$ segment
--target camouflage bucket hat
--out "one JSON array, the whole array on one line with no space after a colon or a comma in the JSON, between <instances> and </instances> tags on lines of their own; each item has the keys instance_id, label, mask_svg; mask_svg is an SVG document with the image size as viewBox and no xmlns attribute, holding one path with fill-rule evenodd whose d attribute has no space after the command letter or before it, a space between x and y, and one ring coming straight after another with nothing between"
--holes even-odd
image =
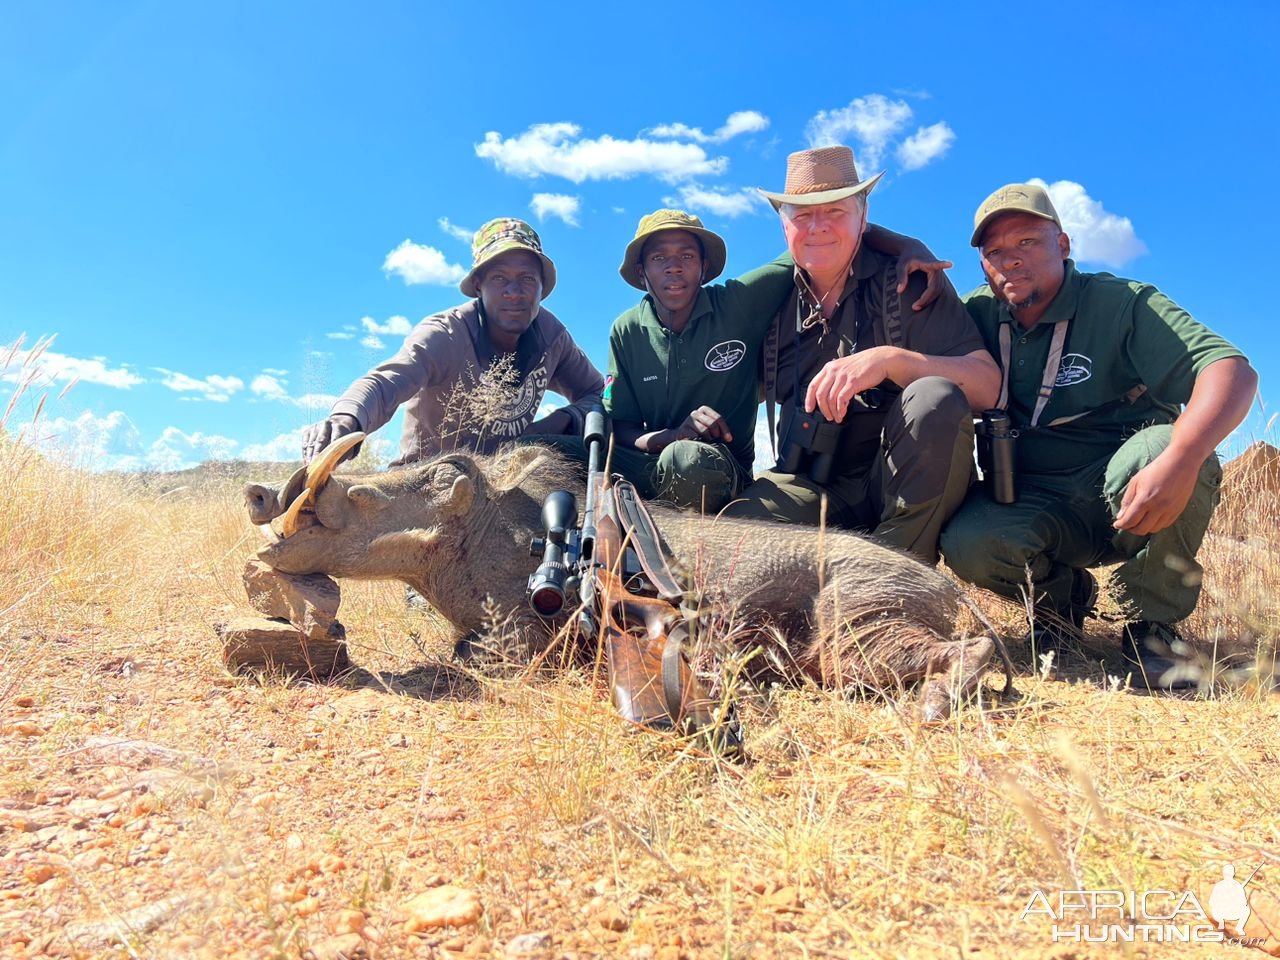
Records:
<instances>
[{"instance_id":1,"label":"camouflage bucket hat","mask_svg":"<svg viewBox=\"0 0 1280 960\"><path fill-rule=\"evenodd\" d=\"M776 211L783 203L801 206L834 203L853 195L869 193L883 175L884 171L866 180L859 180L852 150L847 146L839 145L794 152L788 156L786 177L783 193L774 193L758 188L758 192L768 199Z\"/></svg>"},{"instance_id":2,"label":"camouflage bucket hat","mask_svg":"<svg viewBox=\"0 0 1280 960\"><path fill-rule=\"evenodd\" d=\"M661 209L641 218L634 238L627 246L619 273L628 284L641 290L647 290L637 273L644 243L651 236L665 230L683 230L696 236L702 244L704 260L704 273L701 283L711 282L723 272L727 258L726 244L722 238L705 227L699 217L674 209Z\"/></svg>"},{"instance_id":3,"label":"camouflage bucket hat","mask_svg":"<svg viewBox=\"0 0 1280 960\"><path fill-rule=\"evenodd\" d=\"M515 250L533 253L541 261L543 277L543 299L550 295L556 283L556 272L554 264L543 252L539 236L527 222L513 218L497 218L486 223L475 233L472 246L473 254L473 267L460 283L460 291L468 297L478 297L477 277L485 264L502 254Z\"/></svg>"},{"instance_id":4,"label":"camouflage bucket hat","mask_svg":"<svg viewBox=\"0 0 1280 960\"><path fill-rule=\"evenodd\" d=\"M975 215L971 246L981 247L981 237L987 226L992 220L1003 214L1016 212L1029 214L1053 222L1061 229L1062 225L1058 214L1045 190L1034 184L1023 183L1006 185L993 193L980 205Z\"/></svg>"}]
</instances>

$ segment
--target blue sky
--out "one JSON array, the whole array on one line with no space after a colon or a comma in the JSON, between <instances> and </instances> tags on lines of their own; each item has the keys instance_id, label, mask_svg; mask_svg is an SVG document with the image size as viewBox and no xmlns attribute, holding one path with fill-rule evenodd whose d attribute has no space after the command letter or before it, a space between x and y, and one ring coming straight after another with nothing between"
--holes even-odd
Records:
<instances>
[{"instance_id":1,"label":"blue sky","mask_svg":"<svg viewBox=\"0 0 1280 960\"><path fill-rule=\"evenodd\" d=\"M1021 9L932 5L627 4L219 3L123 2L9 5L0 34L0 347L13 347L0 398L36 374L8 421L43 449L64 448L90 468L170 469L217 457L296 459L299 428L320 417L348 383L394 351L411 323L462 300L455 281L469 261L468 233L493 216L518 215L535 223L561 278L548 304L602 368L610 321L637 299L615 270L640 215L671 202L698 213L728 241L730 276L772 257L782 248L778 222L752 189L781 187L787 153L821 141L851 144L864 174L889 171L871 198L871 219L921 238L956 264L951 278L963 292L981 279L968 239L974 207L1000 184L1038 177L1051 184L1083 265L1149 281L1242 347L1260 371L1262 400L1244 431L1275 440L1280 381L1273 305L1260 287L1273 270L1280 14L1266 4L1025 4ZM25 354L49 336L55 338L38 359Z\"/></svg>"}]
</instances>

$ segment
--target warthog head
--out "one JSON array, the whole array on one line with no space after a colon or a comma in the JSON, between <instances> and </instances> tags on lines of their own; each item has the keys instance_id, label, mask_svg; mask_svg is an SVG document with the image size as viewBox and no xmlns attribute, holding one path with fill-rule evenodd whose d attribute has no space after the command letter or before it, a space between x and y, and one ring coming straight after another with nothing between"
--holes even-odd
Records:
<instances>
[{"instance_id":1,"label":"warthog head","mask_svg":"<svg viewBox=\"0 0 1280 960\"><path fill-rule=\"evenodd\" d=\"M537 562L529 554L529 538L536 532L543 497L550 484L574 483L572 469L541 447L514 448L489 458L467 453L445 454L422 464L375 475L349 476L332 473L338 461L364 434L344 436L322 452L321 456L280 485L250 484L244 490L250 520L261 527L269 542L257 556L276 570L293 574L323 573L340 578L395 579L412 584L451 620L459 623L490 596L505 606L522 604L525 581Z\"/></svg>"}]
</instances>

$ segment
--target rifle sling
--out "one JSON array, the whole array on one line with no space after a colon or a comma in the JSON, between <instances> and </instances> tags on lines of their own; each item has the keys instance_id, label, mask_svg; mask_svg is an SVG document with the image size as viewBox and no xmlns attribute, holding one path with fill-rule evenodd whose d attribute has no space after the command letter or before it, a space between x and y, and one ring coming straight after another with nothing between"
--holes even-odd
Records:
<instances>
[{"instance_id":1,"label":"rifle sling","mask_svg":"<svg viewBox=\"0 0 1280 960\"><path fill-rule=\"evenodd\" d=\"M660 596L677 604L684 598L684 592L672 573L665 544L650 515L630 481L618 478L613 481L612 490L617 518L623 539L628 541L636 555L646 576Z\"/></svg>"}]
</instances>

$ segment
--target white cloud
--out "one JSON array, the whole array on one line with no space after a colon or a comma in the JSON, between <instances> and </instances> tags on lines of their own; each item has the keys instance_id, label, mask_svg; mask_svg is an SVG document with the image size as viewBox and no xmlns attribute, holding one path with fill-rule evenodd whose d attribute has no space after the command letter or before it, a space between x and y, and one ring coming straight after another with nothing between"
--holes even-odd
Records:
<instances>
[{"instance_id":1,"label":"white cloud","mask_svg":"<svg viewBox=\"0 0 1280 960\"><path fill-rule=\"evenodd\" d=\"M1139 239L1129 218L1107 212L1099 201L1092 199L1081 184L1066 180L1050 183L1038 178L1028 181L1046 189L1072 243L1072 256L1078 261L1120 267L1148 251L1144 243Z\"/></svg>"},{"instance_id":2,"label":"white cloud","mask_svg":"<svg viewBox=\"0 0 1280 960\"><path fill-rule=\"evenodd\" d=\"M176 427L171 426L164 429L159 439L154 442L146 453L147 468L164 471L172 471L190 468L208 460L227 460L235 456L235 450L239 445L238 441L227 437L199 432L188 434Z\"/></svg>"},{"instance_id":3,"label":"white cloud","mask_svg":"<svg viewBox=\"0 0 1280 960\"><path fill-rule=\"evenodd\" d=\"M385 349L385 342L377 336L371 334L364 337L360 340L361 345L370 350L378 350L380 351Z\"/></svg>"},{"instance_id":4,"label":"white cloud","mask_svg":"<svg viewBox=\"0 0 1280 960\"><path fill-rule=\"evenodd\" d=\"M226 402L231 396L244 388L245 384L240 378L234 376L226 377L218 375L211 375L203 379L197 379L185 374L157 367L156 371L164 375L162 385L177 392L198 394L200 399L215 402Z\"/></svg>"},{"instance_id":5,"label":"white cloud","mask_svg":"<svg viewBox=\"0 0 1280 960\"><path fill-rule=\"evenodd\" d=\"M291 403L305 411L312 411L316 413L315 420L326 416L338 398L335 394L309 393L290 400Z\"/></svg>"},{"instance_id":6,"label":"white cloud","mask_svg":"<svg viewBox=\"0 0 1280 960\"><path fill-rule=\"evenodd\" d=\"M576 196L548 193L535 193L532 198L530 207L541 223L549 216L556 216L570 226L579 226L578 215L581 205L581 198Z\"/></svg>"},{"instance_id":7,"label":"white cloud","mask_svg":"<svg viewBox=\"0 0 1280 960\"><path fill-rule=\"evenodd\" d=\"M88 470L140 469L145 466L145 451L139 431L122 411L113 411L101 419L88 410L76 417L45 420L23 427L19 434L25 443L52 459Z\"/></svg>"},{"instance_id":8,"label":"white cloud","mask_svg":"<svg viewBox=\"0 0 1280 960\"><path fill-rule=\"evenodd\" d=\"M96 471L177 470L193 467L204 461L228 459L234 456L238 442L228 437L197 432L189 435L176 427L168 426L150 446L145 445L137 428L122 411L113 411L101 419L88 410L74 418L57 418L24 428L23 440L47 456L84 469Z\"/></svg>"},{"instance_id":9,"label":"white cloud","mask_svg":"<svg viewBox=\"0 0 1280 960\"><path fill-rule=\"evenodd\" d=\"M731 114L723 125L710 135L704 133L701 128L689 126L683 123L662 124L646 132L653 136L664 139L689 139L701 143L721 143L741 134L763 131L769 126L769 119L757 111L738 111Z\"/></svg>"},{"instance_id":10,"label":"white cloud","mask_svg":"<svg viewBox=\"0 0 1280 960\"><path fill-rule=\"evenodd\" d=\"M301 459L301 427L296 430L280 434L265 443L246 444L239 456L246 461L290 462Z\"/></svg>"},{"instance_id":11,"label":"white cloud","mask_svg":"<svg viewBox=\"0 0 1280 960\"><path fill-rule=\"evenodd\" d=\"M467 271L461 266L448 262L444 254L435 248L406 239L386 256L383 266L384 273L399 275L407 285L421 284L450 285L458 283Z\"/></svg>"},{"instance_id":12,"label":"white cloud","mask_svg":"<svg viewBox=\"0 0 1280 960\"><path fill-rule=\"evenodd\" d=\"M355 338L355 333L353 332L344 330L344 331L329 332L324 335L328 338L338 340L350 340Z\"/></svg>"},{"instance_id":13,"label":"white cloud","mask_svg":"<svg viewBox=\"0 0 1280 960\"><path fill-rule=\"evenodd\" d=\"M897 146L896 155L905 170L914 170L922 168L933 160L945 155L957 135L944 120L929 126L918 128L916 132Z\"/></svg>"},{"instance_id":14,"label":"white cloud","mask_svg":"<svg viewBox=\"0 0 1280 960\"><path fill-rule=\"evenodd\" d=\"M933 97L928 90L923 88L896 88L890 91L899 96L922 100L929 100Z\"/></svg>"},{"instance_id":15,"label":"white cloud","mask_svg":"<svg viewBox=\"0 0 1280 960\"><path fill-rule=\"evenodd\" d=\"M678 197L665 197L663 202L671 207L680 207L691 210L705 212L724 217L735 217L762 209L765 202L754 189L745 188L732 192L727 192L717 188L708 189L696 184L680 186Z\"/></svg>"},{"instance_id":16,"label":"white cloud","mask_svg":"<svg viewBox=\"0 0 1280 960\"><path fill-rule=\"evenodd\" d=\"M551 174L578 183L588 180L626 179L640 175L651 175L667 182L675 182L696 176L722 174L728 167L727 157L710 158L699 145L643 139L619 140L606 134L598 138L580 138L581 128L576 124L562 122L536 124L517 136L504 139L497 131L487 131L483 143L475 145L476 156L492 161L500 171L519 177L532 178Z\"/></svg>"},{"instance_id":17,"label":"white cloud","mask_svg":"<svg viewBox=\"0 0 1280 960\"><path fill-rule=\"evenodd\" d=\"M41 380L70 382L77 381L121 389L128 389L147 381L124 366L110 368L105 359L100 357L87 359L73 357L37 347L30 350L13 350L4 354L4 359L8 361L0 373L0 380L18 383L33 377L32 383L37 383Z\"/></svg>"},{"instance_id":18,"label":"white cloud","mask_svg":"<svg viewBox=\"0 0 1280 960\"><path fill-rule=\"evenodd\" d=\"M280 377L286 376L288 374L288 370L272 368L263 368L263 373L273 376Z\"/></svg>"},{"instance_id":19,"label":"white cloud","mask_svg":"<svg viewBox=\"0 0 1280 960\"><path fill-rule=\"evenodd\" d=\"M380 324L372 318L367 316L361 318L360 324L370 335L390 335L407 336L411 331L413 326L406 317L398 314L389 318L385 324Z\"/></svg>"},{"instance_id":20,"label":"white cloud","mask_svg":"<svg viewBox=\"0 0 1280 960\"><path fill-rule=\"evenodd\" d=\"M912 109L905 101L890 100L881 94L870 94L865 97L856 98L845 107L829 111L820 111L807 123L806 134L811 148L845 143L851 134L857 141L855 155L862 177L872 175L880 169L881 160L890 141L903 130L912 117Z\"/></svg>"},{"instance_id":21,"label":"white cloud","mask_svg":"<svg viewBox=\"0 0 1280 960\"><path fill-rule=\"evenodd\" d=\"M277 378L264 372L251 381L249 389L255 394L267 399L276 400L287 400L287 391L284 384Z\"/></svg>"},{"instance_id":22,"label":"white cloud","mask_svg":"<svg viewBox=\"0 0 1280 960\"><path fill-rule=\"evenodd\" d=\"M469 246L472 242L475 231L452 223L447 217L439 217L437 223L441 230L447 234L465 243Z\"/></svg>"}]
</instances>

